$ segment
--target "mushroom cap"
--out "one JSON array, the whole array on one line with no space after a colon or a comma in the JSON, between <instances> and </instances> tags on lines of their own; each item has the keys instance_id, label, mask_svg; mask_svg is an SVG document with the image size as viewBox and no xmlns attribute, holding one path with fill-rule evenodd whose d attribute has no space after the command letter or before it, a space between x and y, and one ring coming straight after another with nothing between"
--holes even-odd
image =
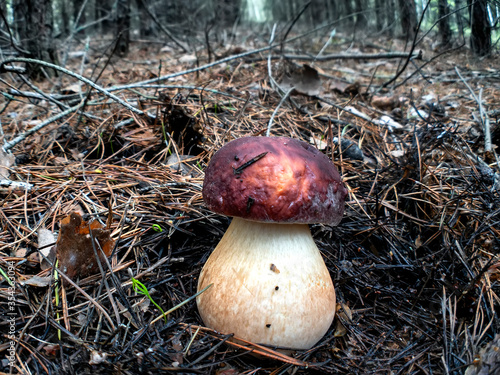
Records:
<instances>
[{"instance_id":1,"label":"mushroom cap","mask_svg":"<svg viewBox=\"0 0 500 375\"><path fill-rule=\"evenodd\" d=\"M308 224L321 223L336 225L341 221L347 189L343 185L339 172L329 158L311 145L299 140L283 137L244 137L229 142L214 154L206 170L203 188L203 199L208 208L217 213L261 222L294 223Z\"/></svg>"}]
</instances>

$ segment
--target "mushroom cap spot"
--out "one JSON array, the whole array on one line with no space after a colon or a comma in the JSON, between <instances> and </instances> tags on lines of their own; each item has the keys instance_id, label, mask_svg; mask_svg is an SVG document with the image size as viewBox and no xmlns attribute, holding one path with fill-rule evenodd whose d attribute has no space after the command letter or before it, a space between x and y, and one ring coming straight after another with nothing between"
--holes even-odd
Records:
<instances>
[{"instance_id":1,"label":"mushroom cap spot","mask_svg":"<svg viewBox=\"0 0 500 375\"><path fill-rule=\"evenodd\" d=\"M347 191L342 182L338 170L328 157L312 146L303 141L284 137L244 137L229 142L214 154L206 170L203 188L203 199L208 208L217 213L262 222L300 223L305 224L321 223L337 225L342 218Z\"/></svg>"}]
</instances>

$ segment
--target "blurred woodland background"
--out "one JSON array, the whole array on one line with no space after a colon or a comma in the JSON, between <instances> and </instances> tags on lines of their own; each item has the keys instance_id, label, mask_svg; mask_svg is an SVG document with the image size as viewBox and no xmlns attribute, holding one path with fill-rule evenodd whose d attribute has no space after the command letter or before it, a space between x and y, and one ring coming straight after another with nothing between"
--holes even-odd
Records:
<instances>
[{"instance_id":1,"label":"blurred woodland background","mask_svg":"<svg viewBox=\"0 0 500 375\"><path fill-rule=\"evenodd\" d=\"M383 34L389 37L407 38L411 42L420 28L434 38L436 46L445 47L470 44L471 50L479 56L487 56L498 43L498 22L500 15L500 5L498 1L478 0L353 0L349 1L313 0L307 2L291 0L283 1L261 0L194 0L190 1L160 0L2 0L0 4L2 15L1 25L4 56L14 53L55 63L62 58L56 52L65 51L65 43L76 40L84 43L85 37L112 34L119 40L115 52L121 56L127 53L130 41L138 41L142 39L171 41L185 49L195 50L204 44L210 50L210 41L228 42L220 39L222 30L228 37L234 37L234 31L242 25L252 28L270 27L272 23L289 23L303 8L303 15L295 21L303 27L312 29L330 24L339 30L351 32L353 40L367 34L374 35ZM4 48L10 45L12 51Z\"/></svg>"}]
</instances>

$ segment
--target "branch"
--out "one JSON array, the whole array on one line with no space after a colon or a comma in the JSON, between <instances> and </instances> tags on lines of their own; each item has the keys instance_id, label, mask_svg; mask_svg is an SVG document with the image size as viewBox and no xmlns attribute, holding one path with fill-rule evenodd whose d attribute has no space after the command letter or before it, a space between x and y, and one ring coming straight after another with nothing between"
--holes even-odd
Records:
<instances>
[{"instance_id":1,"label":"branch","mask_svg":"<svg viewBox=\"0 0 500 375\"><path fill-rule=\"evenodd\" d=\"M0 180L0 187L6 187L11 189L14 190L22 189L23 190L29 191L32 189L33 185L29 183L18 181L4 180Z\"/></svg>"},{"instance_id":2,"label":"branch","mask_svg":"<svg viewBox=\"0 0 500 375\"><path fill-rule=\"evenodd\" d=\"M346 60L351 59L355 60L362 59L370 60L377 59L393 59L397 58L418 59L422 59L422 50L417 53L397 52L393 52L374 54L330 54L316 57L308 55L276 55L268 57L273 60L277 60L283 58L294 60L319 61L338 60ZM248 59L245 61L250 62L254 62L269 59L265 56Z\"/></svg>"},{"instance_id":3,"label":"branch","mask_svg":"<svg viewBox=\"0 0 500 375\"><path fill-rule=\"evenodd\" d=\"M144 112L132 106L100 86L96 84L92 81L78 74L57 65L43 61L34 59L17 57L15 58L11 58L0 62L0 72L18 72L16 73L24 72L24 70L20 71L19 67L5 66L14 62L22 62L30 64L36 64L40 65L57 70L75 78L87 84L98 91L122 105L133 112L140 115L144 114Z\"/></svg>"},{"instance_id":4,"label":"branch","mask_svg":"<svg viewBox=\"0 0 500 375\"><path fill-rule=\"evenodd\" d=\"M128 89L142 86L148 84L152 84L171 79L172 78L208 69L221 64L234 60L270 50L275 48L279 46L279 44L274 44L269 46L235 55L224 58L223 59L194 68L163 76L152 79L139 82L127 85L121 86L115 86L108 88L108 91L115 91L124 89Z\"/></svg>"},{"instance_id":5,"label":"branch","mask_svg":"<svg viewBox=\"0 0 500 375\"><path fill-rule=\"evenodd\" d=\"M83 101L81 103L62 112L46 120L10 141L5 143L3 146L3 150L7 151L25 139L32 134L55 121L71 113L76 111L84 105Z\"/></svg>"}]
</instances>

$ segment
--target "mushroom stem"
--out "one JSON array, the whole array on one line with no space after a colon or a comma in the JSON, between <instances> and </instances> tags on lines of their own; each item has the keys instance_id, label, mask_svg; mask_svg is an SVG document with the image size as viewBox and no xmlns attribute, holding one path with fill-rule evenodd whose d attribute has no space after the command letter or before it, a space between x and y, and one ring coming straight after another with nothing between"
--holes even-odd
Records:
<instances>
[{"instance_id":1,"label":"mushroom stem","mask_svg":"<svg viewBox=\"0 0 500 375\"><path fill-rule=\"evenodd\" d=\"M327 332L333 320L335 312L335 293L333 283L327 268L306 224L281 224L250 221L235 217L221 240L207 261L201 272L198 284L198 291L213 283L211 288L197 297L198 308L205 325L223 333L233 333L238 337L257 343L292 349L309 349Z\"/></svg>"}]
</instances>

